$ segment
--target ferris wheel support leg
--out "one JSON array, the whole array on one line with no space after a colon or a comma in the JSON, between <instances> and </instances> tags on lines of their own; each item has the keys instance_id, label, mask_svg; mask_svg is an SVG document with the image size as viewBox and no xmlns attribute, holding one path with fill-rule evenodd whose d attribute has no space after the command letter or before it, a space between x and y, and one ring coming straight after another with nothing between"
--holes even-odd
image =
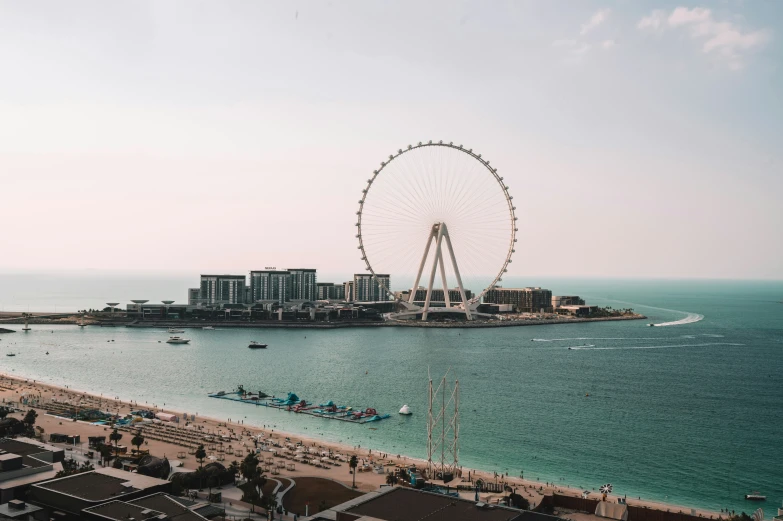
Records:
<instances>
[{"instance_id":1,"label":"ferris wheel support leg","mask_svg":"<svg viewBox=\"0 0 783 521\"><path fill-rule=\"evenodd\" d=\"M441 255L441 249L445 226L442 222L438 227L438 231L436 243L436 249L434 253L434 259L429 279L423 313L422 314L422 320L426 320L428 315L434 281L438 265L438 260Z\"/></svg>"},{"instance_id":2,"label":"ferris wheel support leg","mask_svg":"<svg viewBox=\"0 0 783 521\"><path fill-rule=\"evenodd\" d=\"M436 235L435 230L434 225L428 237L427 242L425 249L415 281L409 296L408 302L413 305L416 291L418 289L421 278L426 262L428 255L429 250L434 239Z\"/></svg>"},{"instance_id":3,"label":"ferris wheel support leg","mask_svg":"<svg viewBox=\"0 0 783 521\"><path fill-rule=\"evenodd\" d=\"M445 307L447 308L451 307L451 304L449 296L447 281L444 262L442 252L442 247L438 251L438 261L440 268L441 277L443 286Z\"/></svg>"},{"instance_id":4,"label":"ferris wheel support leg","mask_svg":"<svg viewBox=\"0 0 783 521\"><path fill-rule=\"evenodd\" d=\"M453 248L445 223L440 225L446 240L446 245L448 249L454 270L455 275L462 300L463 307L464 307L467 320L472 320L472 315L469 308L459 270Z\"/></svg>"}]
</instances>

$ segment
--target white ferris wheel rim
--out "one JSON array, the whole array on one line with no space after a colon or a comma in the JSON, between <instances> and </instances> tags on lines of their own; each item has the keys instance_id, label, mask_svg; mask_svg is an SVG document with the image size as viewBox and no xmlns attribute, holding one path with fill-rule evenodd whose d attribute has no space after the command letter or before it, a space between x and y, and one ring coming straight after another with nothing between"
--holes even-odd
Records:
<instances>
[{"instance_id":1,"label":"white ferris wheel rim","mask_svg":"<svg viewBox=\"0 0 783 521\"><path fill-rule=\"evenodd\" d=\"M394 301L401 301L383 281L383 279L378 279L376 272L371 263L365 248L362 232L362 220L365 202L374 181L390 163L407 152L426 147L446 147L466 154L480 163L492 176L502 191L508 207L510 236L507 254L500 269L489 285L471 298L467 300L466 305L479 302L483 295L493 288L501 281L503 276L508 270L508 266L512 261L512 256L515 252L516 234L518 230L516 223L515 207L512 202L513 197L509 192L509 188L503 181L503 177L498 176L497 169L490 166L490 162L482 158L481 154L474 153L472 149L465 148L461 145L455 145L451 142L446 143L442 141L435 142L431 140L427 142L419 142L415 145L408 145L407 148L398 149L396 153L389 155L387 160L381 161L379 169L373 171L372 177L368 180L359 203L356 226L357 230L356 238L360 241L358 247L362 254L361 260L365 262L365 270L370 272L373 278Z\"/></svg>"}]
</instances>

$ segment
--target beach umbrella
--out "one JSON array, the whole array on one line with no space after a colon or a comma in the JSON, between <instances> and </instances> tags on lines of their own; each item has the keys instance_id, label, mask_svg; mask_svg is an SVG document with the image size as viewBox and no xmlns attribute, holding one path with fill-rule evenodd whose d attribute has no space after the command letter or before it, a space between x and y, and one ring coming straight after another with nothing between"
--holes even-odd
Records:
<instances>
[{"instance_id":1,"label":"beach umbrella","mask_svg":"<svg viewBox=\"0 0 783 521\"><path fill-rule=\"evenodd\" d=\"M612 492L612 486L611 484L607 484L600 487L600 492L603 493L607 494Z\"/></svg>"}]
</instances>

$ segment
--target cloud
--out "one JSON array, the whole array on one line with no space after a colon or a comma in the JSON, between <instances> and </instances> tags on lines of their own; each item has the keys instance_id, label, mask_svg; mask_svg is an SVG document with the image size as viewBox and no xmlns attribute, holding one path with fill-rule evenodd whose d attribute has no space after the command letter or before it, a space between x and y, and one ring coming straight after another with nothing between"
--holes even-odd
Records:
<instances>
[{"instance_id":1,"label":"cloud","mask_svg":"<svg viewBox=\"0 0 783 521\"><path fill-rule=\"evenodd\" d=\"M704 8L698 8L689 9L685 7L676 7L668 18L668 23L671 27L675 27L686 24L706 22L712 18L710 9Z\"/></svg>"},{"instance_id":2,"label":"cloud","mask_svg":"<svg viewBox=\"0 0 783 521\"><path fill-rule=\"evenodd\" d=\"M605 49L610 49L616 45L616 41L614 40L604 40L601 44L602 48Z\"/></svg>"},{"instance_id":3,"label":"cloud","mask_svg":"<svg viewBox=\"0 0 783 521\"><path fill-rule=\"evenodd\" d=\"M688 31L692 39L700 41L702 52L723 59L730 69L737 70L743 68L743 59L744 53L763 47L772 38L768 30L745 31L734 23L725 21L717 21L709 8L696 7L692 9L680 6L675 8L667 17L663 10L655 10L638 22L637 26L640 30L656 32L662 32L668 29L679 29Z\"/></svg>"},{"instance_id":4,"label":"cloud","mask_svg":"<svg viewBox=\"0 0 783 521\"><path fill-rule=\"evenodd\" d=\"M656 31L661 29L666 20L666 16L664 10L654 10L647 16L641 19L637 25L638 28L642 30L651 30Z\"/></svg>"},{"instance_id":5,"label":"cloud","mask_svg":"<svg viewBox=\"0 0 783 521\"><path fill-rule=\"evenodd\" d=\"M592 15L589 21L581 25L580 35L585 35L590 31L604 22L608 17L611 11L610 9L601 9Z\"/></svg>"}]
</instances>

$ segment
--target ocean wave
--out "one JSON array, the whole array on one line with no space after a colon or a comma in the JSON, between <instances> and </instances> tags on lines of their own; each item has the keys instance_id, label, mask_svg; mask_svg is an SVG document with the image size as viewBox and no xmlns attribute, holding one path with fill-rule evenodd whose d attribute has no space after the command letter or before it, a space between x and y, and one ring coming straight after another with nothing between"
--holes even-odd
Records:
<instances>
[{"instance_id":1,"label":"ocean wave","mask_svg":"<svg viewBox=\"0 0 783 521\"><path fill-rule=\"evenodd\" d=\"M692 347L723 346L745 346L745 344L737 343L719 343L714 343L687 344L671 345L647 346L628 346L606 347L590 347L586 346L572 347L569 349L576 350L621 350L644 349L662 349L669 348Z\"/></svg>"}]
</instances>

